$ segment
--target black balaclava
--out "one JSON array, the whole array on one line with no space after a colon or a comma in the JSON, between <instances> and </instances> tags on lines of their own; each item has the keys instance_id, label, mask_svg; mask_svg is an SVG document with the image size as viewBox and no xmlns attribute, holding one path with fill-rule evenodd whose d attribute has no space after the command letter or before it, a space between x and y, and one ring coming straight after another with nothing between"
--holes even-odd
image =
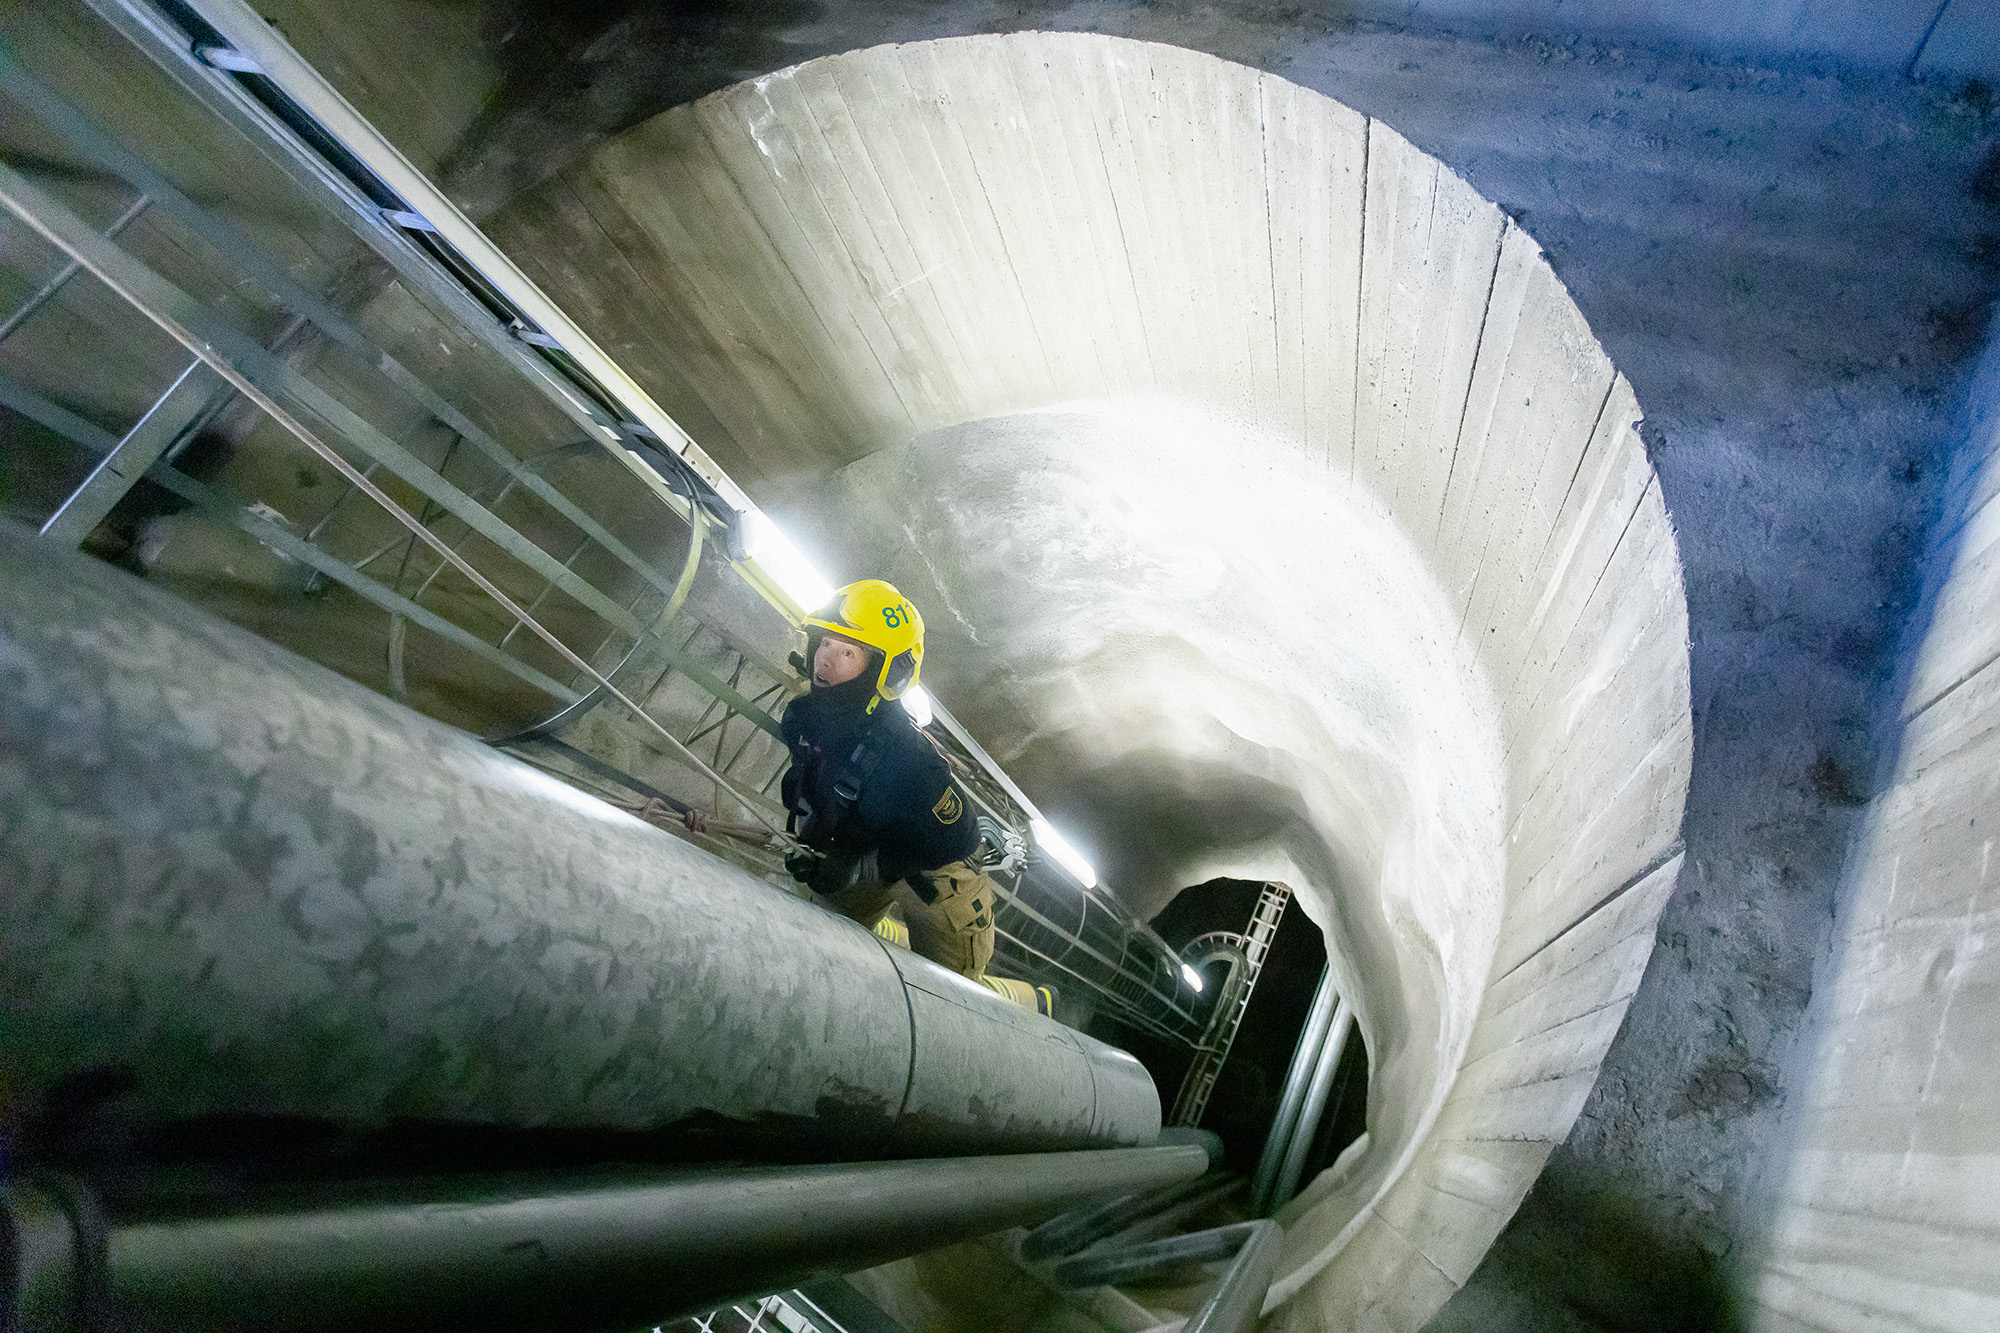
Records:
<instances>
[{"instance_id":1,"label":"black balaclava","mask_svg":"<svg viewBox=\"0 0 2000 1333\"><path fill-rule=\"evenodd\" d=\"M852 680L829 686L822 685L815 680L811 681L810 694L817 704L831 710L864 712L874 695L879 674L879 659L871 657L870 666Z\"/></svg>"}]
</instances>

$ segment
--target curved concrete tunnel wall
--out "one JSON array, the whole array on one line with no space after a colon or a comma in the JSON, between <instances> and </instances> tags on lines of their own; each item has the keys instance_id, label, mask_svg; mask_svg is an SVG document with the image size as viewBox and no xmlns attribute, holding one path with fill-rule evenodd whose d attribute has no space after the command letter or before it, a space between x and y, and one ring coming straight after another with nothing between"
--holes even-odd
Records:
<instances>
[{"instance_id":1,"label":"curved concrete tunnel wall","mask_svg":"<svg viewBox=\"0 0 2000 1333\"><path fill-rule=\"evenodd\" d=\"M1861 822L1842 875L1833 954L1813 986L1812 1077L1793 1116L1782 1184L1758 1242L1745 1326L1761 1331L1903 1329L1985 1330L2000 1326L2000 1119L2000 1066L1993 1058L2000 1017L1991 934L2000 916L1994 897L1992 813L2000 786L2000 336L1990 341L1970 398L1960 474L1928 560L1929 625L1913 649L1900 714L1901 744Z\"/></svg>"},{"instance_id":2,"label":"curved concrete tunnel wall","mask_svg":"<svg viewBox=\"0 0 2000 1333\"><path fill-rule=\"evenodd\" d=\"M1686 619L1673 536L1635 429L1639 409L1529 236L1389 128L1280 79L1186 50L1099 37L1030 34L940 41L833 56L738 86L638 126L496 218L495 237L749 487L846 575L883 571L931 612L934 687L1024 783L1057 810L1142 908L1210 874L1282 875L1326 932L1375 1060L1366 1150L1319 1179L1287 1214L1284 1326L1417 1327L1463 1282L1576 1116L1651 951L1653 924L1673 880L1690 753Z\"/></svg>"}]
</instances>

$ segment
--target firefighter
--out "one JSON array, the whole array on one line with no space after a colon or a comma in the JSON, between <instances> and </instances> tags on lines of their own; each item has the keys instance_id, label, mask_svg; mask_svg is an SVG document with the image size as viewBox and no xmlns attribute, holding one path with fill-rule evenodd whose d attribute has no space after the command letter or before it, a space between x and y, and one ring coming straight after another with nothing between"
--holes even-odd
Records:
<instances>
[{"instance_id":1,"label":"firefighter","mask_svg":"<svg viewBox=\"0 0 2000 1333\"><path fill-rule=\"evenodd\" d=\"M970 860L979 841L977 822L941 755L911 721L899 700L918 680L923 654L923 620L896 588L871 578L840 588L826 606L806 618L805 668L812 688L787 706L780 728L793 760L781 789L791 828L808 850L788 858L788 869L812 890L815 901L872 929L899 902L914 951L973 980L982 980L993 951L994 885Z\"/></svg>"}]
</instances>

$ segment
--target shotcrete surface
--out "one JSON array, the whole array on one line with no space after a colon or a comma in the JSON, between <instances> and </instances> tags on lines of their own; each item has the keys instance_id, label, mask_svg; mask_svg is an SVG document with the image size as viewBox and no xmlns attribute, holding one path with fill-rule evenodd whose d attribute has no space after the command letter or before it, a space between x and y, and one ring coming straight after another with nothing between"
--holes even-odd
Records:
<instances>
[{"instance_id":1,"label":"shotcrete surface","mask_svg":"<svg viewBox=\"0 0 2000 1333\"><path fill-rule=\"evenodd\" d=\"M933 611L926 628L940 696L966 702L962 721L997 747L996 756L1069 827L1119 832L1084 849L1150 915L1186 885L1224 876L1298 884L1298 902L1341 946L1336 968L1378 1056L1369 1091L1377 1142L1405 1138L1433 1110L1477 1009L1501 914L1504 782L1497 705L1444 593L1392 518L1360 493L1316 483L1250 431L1176 403L1120 400L971 423L878 452L840 472L822 540L843 542L841 562L868 560ZM831 525L852 534L901 533L892 546L863 552Z\"/></svg>"}]
</instances>

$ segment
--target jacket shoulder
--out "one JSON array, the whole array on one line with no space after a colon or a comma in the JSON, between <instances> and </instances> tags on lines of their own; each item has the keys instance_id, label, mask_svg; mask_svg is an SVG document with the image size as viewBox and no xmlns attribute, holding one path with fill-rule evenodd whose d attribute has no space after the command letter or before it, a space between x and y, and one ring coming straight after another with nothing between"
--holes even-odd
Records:
<instances>
[{"instance_id":1,"label":"jacket shoulder","mask_svg":"<svg viewBox=\"0 0 2000 1333\"><path fill-rule=\"evenodd\" d=\"M906 721L897 720L876 729L881 752L870 785L879 790L885 806L900 806L919 801L927 808L950 777L948 766L927 738Z\"/></svg>"},{"instance_id":2,"label":"jacket shoulder","mask_svg":"<svg viewBox=\"0 0 2000 1333\"><path fill-rule=\"evenodd\" d=\"M905 716L885 720L879 731L885 738L885 747L889 755L899 764L912 770L934 770L941 774L949 771L945 761L928 737Z\"/></svg>"}]
</instances>

